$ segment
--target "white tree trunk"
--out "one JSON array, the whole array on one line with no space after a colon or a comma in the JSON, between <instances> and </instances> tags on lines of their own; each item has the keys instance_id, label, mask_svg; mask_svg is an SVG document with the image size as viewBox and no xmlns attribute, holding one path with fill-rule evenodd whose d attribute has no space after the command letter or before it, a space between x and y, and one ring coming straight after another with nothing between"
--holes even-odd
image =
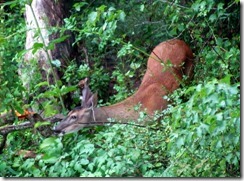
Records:
<instances>
[{"instance_id":1,"label":"white tree trunk","mask_svg":"<svg viewBox=\"0 0 244 181\"><path fill-rule=\"evenodd\" d=\"M72 49L71 45L72 43L72 36L63 42L59 43L55 45L53 50L48 50L48 55L43 49L39 49L33 54L32 50L34 43L44 43L44 46L48 46L49 42L55 39L59 38L59 33L53 33L51 34L50 30L54 27L58 27L62 26L66 13L64 8L64 4L60 1L54 2L56 1L44 0L33 0L31 6L28 5L26 5L26 25L27 29L26 40L26 50L30 50L25 54L25 60L28 65L30 65L32 60L37 63L41 72L42 79L47 81L51 84L54 84L53 75L49 73L51 69L48 58L52 60L60 60L61 65L65 65L65 60L69 59ZM23 75L24 79L24 83L28 85L29 81L27 79L32 77L28 76L27 77ZM57 79L60 78L56 69L55 68L54 72ZM34 73L34 67L31 71L29 68L29 74ZM35 16L32 16L34 11ZM32 12L31 8L32 7L33 11Z\"/></svg>"},{"instance_id":2,"label":"white tree trunk","mask_svg":"<svg viewBox=\"0 0 244 181\"><path fill-rule=\"evenodd\" d=\"M70 37L64 41L60 43L55 44L54 48L51 51L50 49L46 51L43 49L48 46L51 41L60 37L60 35L58 32L52 33L51 30L56 27L60 27L63 25L63 21L67 13L65 9L64 0L55 1L51 0L33 0L30 6L26 4L26 25L27 29L26 36L26 42L25 47L27 51L25 55L24 60L19 70L20 76L22 80L25 87L29 90L33 88L37 84L41 82L46 81L51 85L55 85L55 77L58 81L62 76L56 67L54 65L52 71L50 63L54 60L59 60L61 66L66 66L70 57L72 50L72 37L69 32L65 32L66 35L70 35ZM47 88L42 86L41 92ZM42 45L43 43L43 48L36 48ZM39 73L39 77L37 77L38 71Z\"/></svg>"}]
</instances>

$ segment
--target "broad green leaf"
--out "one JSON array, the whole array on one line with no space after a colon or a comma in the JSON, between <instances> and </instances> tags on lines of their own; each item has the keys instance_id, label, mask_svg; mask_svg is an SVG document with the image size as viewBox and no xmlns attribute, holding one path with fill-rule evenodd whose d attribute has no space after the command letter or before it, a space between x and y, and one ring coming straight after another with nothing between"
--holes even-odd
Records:
<instances>
[{"instance_id":1,"label":"broad green leaf","mask_svg":"<svg viewBox=\"0 0 244 181\"><path fill-rule=\"evenodd\" d=\"M219 140L216 145L217 150L218 148L222 148L222 142L223 141Z\"/></svg>"},{"instance_id":2,"label":"broad green leaf","mask_svg":"<svg viewBox=\"0 0 244 181\"><path fill-rule=\"evenodd\" d=\"M231 77L234 77L230 74L227 75L219 81L222 83L226 83L224 84L230 85L230 81Z\"/></svg>"},{"instance_id":3,"label":"broad green leaf","mask_svg":"<svg viewBox=\"0 0 244 181\"><path fill-rule=\"evenodd\" d=\"M44 47L44 44L42 43L34 43L32 48L33 50L32 49L32 54L35 54L36 52Z\"/></svg>"},{"instance_id":4,"label":"broad green leaf","mask_svg":"<svg viewBox=\"0 0 244 181\"><path fill-rule=\"evenodd\" d=\"M35 85L35 89L36 88L43 86L48 86L48 82L46 81L42 81L44 82L41 82Z\"/></svg>"},{"instance_id":5,"label":"broad green leaf","mask_svg":"<svg viewBox=\"0 0 244 181\"><path fill-rule=\"evenodd\" d=\"M61 89L61 94L64 95L70 92L72 92L76 90L77 90L77 86L71 86L65 87L67 86L62 86Z\"/></svg>"},{"instance_id":6,"label":"broad green leaf","mask_svg":"<svg viewBox=\"0 0 244 181\"><path fill-rule=\"evenodd\" d=\"M69 35L65 35L63 36L62 36L56 39L51 40L50 44L55 44L60 43L66 40L66 39L70 37Z\"/></svg>"},{"instance_id":7,"label":"broad green leaf","mask_svg":"<svg viewBox=\"0 0 244 181\"><path fill-rule=\"evenodd\" d=\"M39 122L35 123L34 128L38 128L38 127L47 125L51 125L51 122L47 121L43 122Z\"/></svg>"},{"instance_id":8,"label":"broad green leaf","mask_svg":"<svg viewBox=\"0 0 244 181\"><path fill-rule=\"evenodd\" d=\"M52 155L44 154L44 157L43 155L42 160L46 163L48 163L53 164L57 162L59 158L59 155Z\"/></svg>"},{"instance_id":9,"label":"broad green leaf","mask_svg":"<svg viewBox=\"0 0 244 181\"><path fill-rule=\"evenodd\" d=\"M124 11L119 11L119 20L123 22L125 21L126 13L125 15Z\"/></svg>"},{"instance_id":10,"label":"broad green leaf","mask_svg":"<svg viewBox=\"0 0 244 181\"><path fill-rule=\"evenodd\" d=\"M176 145L179 149L183 144L184 146L184 139L181 137L179 137L176 141Z\"/></svg>"},{"instance_id":11,"label":"broad green leaf","mask_svg":"<svg viewBox=\"0 0 244 181\"><path fill-rule=\"evenodd\" d=\"M140 6L140 11L143 12L145 7L145 5L143 4L141 5Z\"/></svg>"},{"instance_id":12,"label":"broad green leaf","mask_svg":"<svg viewBox=\"0 0 244 181\"><path fill-rule=\"evenodd\" d=\"M58 139L54 137L48 137L50 138L46 138L45 141L44 139L40 146L40 149L43 149L52 145L56 144L56 143Z\"/></svg>"},{"instance_id":13,"label":"broad green leaf","mask_svg":"<svg viewBox=\"0 0 244 181\"><path fill-rule=\"evenodd\" d=\"M74 168L75 170L81 172L83 170L82 167L82 166L79 161L75 163Z\"/></svg>"},{"instance_id":14,"label":"broad green leaf","mask_svg":"<svg viewBox=\"0 0 244 181\"><path fill-rule=\"evenodd\" d=\"M98 12L93 12L88 15L88 20L91 22L95 22L96 19L98 14L96 13Z\"/></svg>"},{"instance_id":15,"label":"broad green leaf","mask_svg":"<svg viewBox=\"0 0 244 181\"><path fill-rule=\"evenodd\" d=\"M82 159L78 162L82 165L85 165L89 164L89 160L87 159Z\"/></svg>"},{"instance_id":16,"label":"broad green leaf","mask_svg":"<svg viewBox=\"0 0 244 181\"><path fill-rule=\"evenodd\" d=\"M54 66L58 68L61 67L61 63L60 60L56 59L57 60L53 60L50 62L54 65L56 65Z\"/></svg>"}]
</instances>

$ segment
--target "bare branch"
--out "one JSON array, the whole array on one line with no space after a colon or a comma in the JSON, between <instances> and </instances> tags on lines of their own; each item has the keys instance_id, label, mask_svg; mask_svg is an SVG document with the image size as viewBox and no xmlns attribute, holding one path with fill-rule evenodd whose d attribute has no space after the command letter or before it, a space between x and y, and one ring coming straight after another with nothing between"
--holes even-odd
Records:
<instances>
[{"instance_id":1,"label":"bare branch","mask_svg":"<svg viewBox=\"0 0 244 181\"><path fill-rule=\"evenodd\" d=\"M0 128L0 133L1 135L5 135L11 132L15 131L29 128L33 127L33 123L29 122L26 122L22 123L18 125L10 125Z\"/></svg>"},{"instance_id":2,"label":"bare branch","mask_svg":"<svg viewBox=\"0 0 244 181\"><path fill-rule=\"evenodd\" d=\"M24 122L17 125L9 125L2 127L0 127L0 136L1 134L3 138L0 144L0 154L1 154L5 146L7 135L12 132L20 130L24 130L30 128L34 129L35 123L40 122L50 122L51 125L46 125L40 126L36 128L37 130L42 136L47 137L52 135L53 133L52 129L51 128L53 124L62 120L63 118L64 120L64 116L60 114L58 114L49 118L43 119L39 114L35 113L33 115L29 115L27 118L29 121ZM5 119L5 121L3 122L9 123L13 121Z\"/></svg>"},{"instance_id":3,"label":"bare branch","mask_svg":"<svg viewBox=\"0 0 244 181\"><path fill-rule=\"evenodd\" d=\"M27 119L31 120L23 123L21 123L17 125L8 125L0 128L0 133L1 135L5 135L11 132L21 130L30 128L34 128L34 124L37 122L41 122L46 121L51 123L52 124L53 124L60 121L64 118L64 116L60 114L58 114L54 116L49 118L43 119L39 114L36 113L32 116L31 116Z\"/></svg>"}]
</instances>

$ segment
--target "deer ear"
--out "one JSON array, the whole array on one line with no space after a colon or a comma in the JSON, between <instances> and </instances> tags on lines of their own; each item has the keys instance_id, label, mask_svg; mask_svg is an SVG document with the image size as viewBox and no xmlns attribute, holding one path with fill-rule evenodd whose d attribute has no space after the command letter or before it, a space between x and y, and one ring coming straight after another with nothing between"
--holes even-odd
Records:
<instances>
[{"instance_id":1,"label":"deer ear","mask_svg":"<svg viewBox=\"0 0 244 181\"><path fill-rule=\"evenodd\" d=\"M84 84L84 87L82 91L82 104L80 104L84 107L88 107L88 105L87 105L89 100L92 96L93 95L88 85L86 84Z\"/></svg>"},{"instance_id":2,"label":"deer ear","mask_svg":"<svg viewBox=\"0 0 244 181\"><path fill-rule=\"evenodd\" d=\"M96 93L92 95L89 99L86 104L88 108L89 107L96 107L97 105L97 101L98 97L97 99L97 93Z\"/></svg>"}]
</instances>

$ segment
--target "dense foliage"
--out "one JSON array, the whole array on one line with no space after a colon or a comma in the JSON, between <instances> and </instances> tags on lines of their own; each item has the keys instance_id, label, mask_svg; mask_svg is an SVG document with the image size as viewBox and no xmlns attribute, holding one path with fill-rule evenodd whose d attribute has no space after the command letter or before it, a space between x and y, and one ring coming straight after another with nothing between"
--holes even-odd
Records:
<instances>
[{"instance_id":1,"label":"dense foliage","mask_svg":"<svg viewBox=\"0 0 244 181\"><path fill-rule=\"evenodd\" d=\"M31 130L10 133L7 138L6 146L0 157L0 175L6 177L16 176L21 177L155 177L240 177L240 27L240 4L239 0L223 1L197 0L193 2L185 1L135 1L100 1L92 2L86 1L78 2L74 1L70 17L64 19L65 25L58 30L62 32L69 30L75 34L74 46L78 47L80 55L74 60L70 60L69 66L64 70L62 80L62 95L72 91L79 80L85 77L90 77L92 90L98 91L100 105L109 104L122 100L132 94L144 72L148 55L154 46L167 39L176 38L185 40L193 50L195 57L194 77L192 81L165 98L172 100L172 104L165 110L156 114L153 121L143 127L128 125L116 125L100 126L84 129L76 133L67 135L63 137L54 137L45 138ZM23 87L17 71L24 64L23 59L25 39L24 35L25 25L23 14L24 10L24 1L14 1L10 3L1 4L0 12L1 27L4 31L0 32L0 82L2 86L0 90L0 112L5 112L12 109L20 112L23 107L36 104L38 88L43 82L33 86L32 95ZM36 158L25 158L15 153L23 149L36 151ZM52 114L52 103L61 104L58 100L54 102L50 101L42 107L48 115ZM50 100L59 89L52 89L41 94ZM77 104L78 97L74 95L73 107ZM27 103L22 100L29 100L31 96L33 102ZM82 47L86 48L87 54L82 51Z\"/></svg>"}]
</instances>

